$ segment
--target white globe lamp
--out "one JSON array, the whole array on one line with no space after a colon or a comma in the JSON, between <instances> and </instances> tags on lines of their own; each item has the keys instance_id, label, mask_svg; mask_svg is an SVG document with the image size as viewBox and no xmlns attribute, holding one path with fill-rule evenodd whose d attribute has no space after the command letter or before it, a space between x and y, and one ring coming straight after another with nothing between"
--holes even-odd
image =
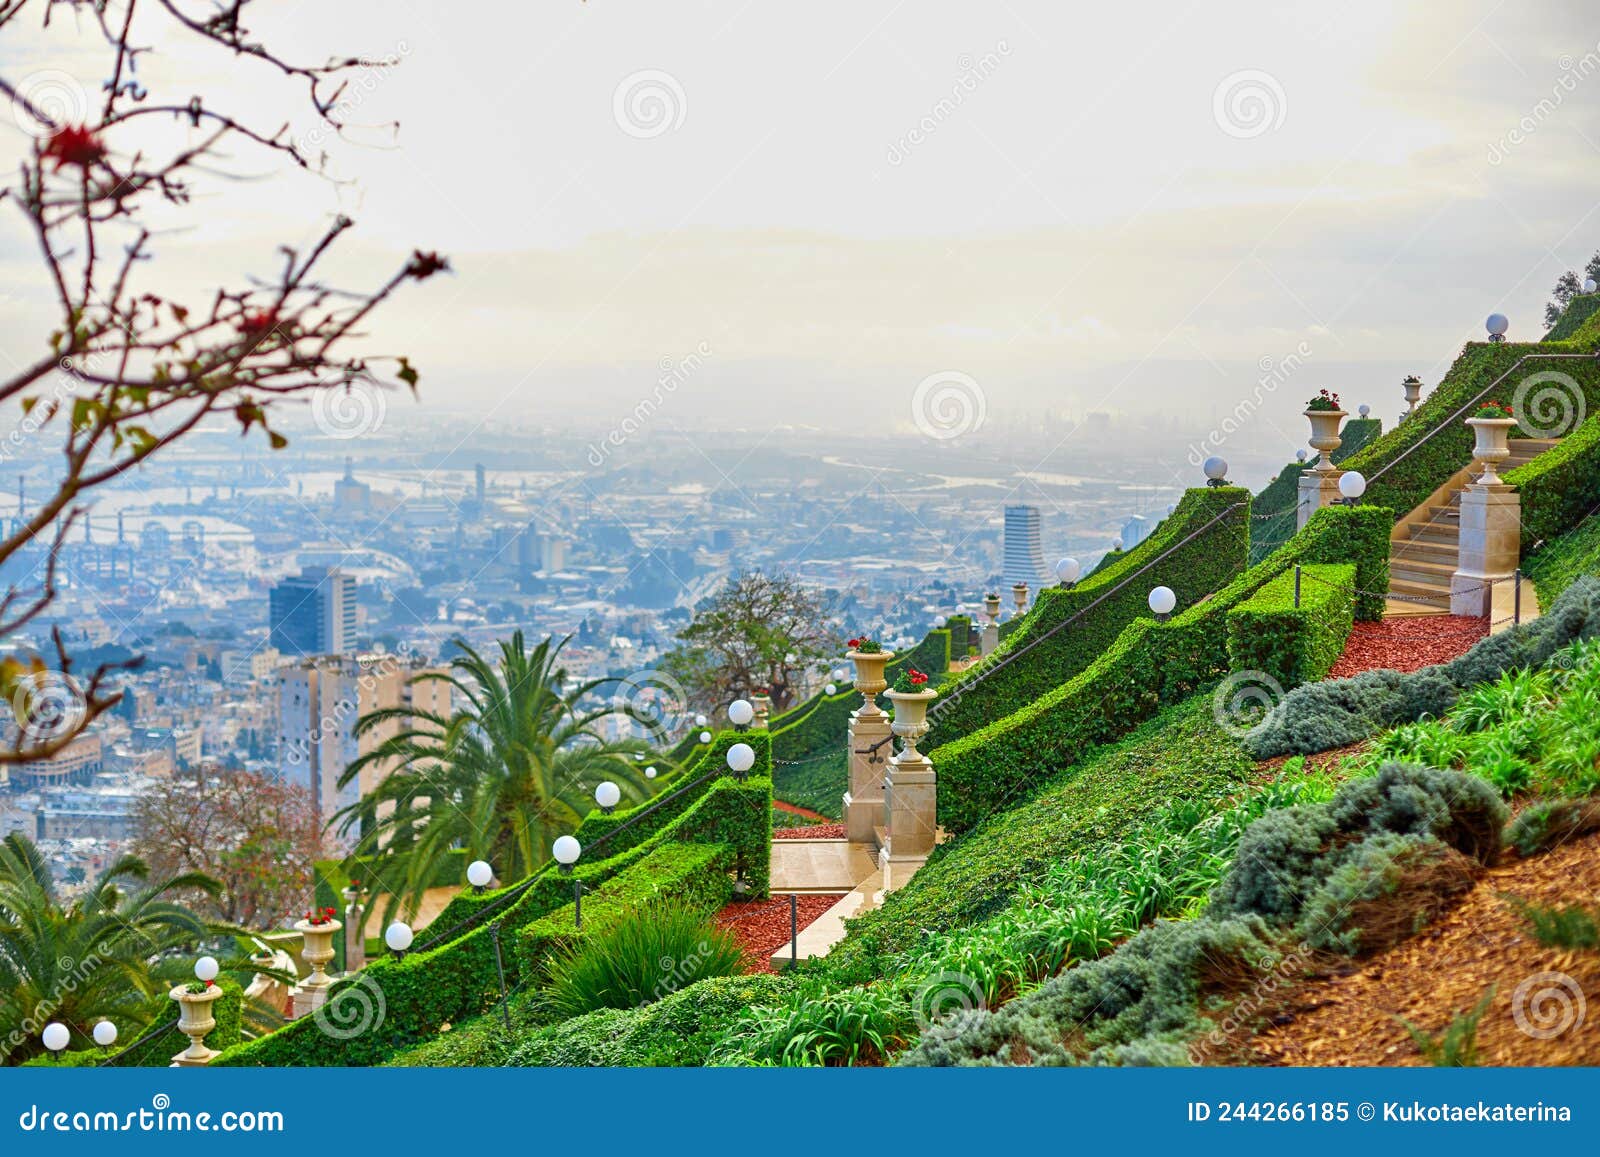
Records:
<instances>
[{"instance_id":1,"label":"white globe lamp","mask_svg":"<svg viewBox=\"0 0 1600 1157\"><path fill-rule=\"evenodd\" d=\"M1081 565L1078 559L1070 557L1063 557L1056 563L1055 570L1058 579L1064 584L1069 585L1076 582L1081 573Z\"/></svg>"},{"instance_id":2,"label":"white globe lamp","mask_svg":"<svg viewBox=\"0 0 1600 1157\"><path fill-rule=\"evenodd\" d=\"M733 725L741 728L749 725L754 717L754 707L746 700L741 698L732 702L727 709L728 718Z\"/></svg>"},{"instance_id":3,"label":"white globe lamp","mask_svg":"<svg viewBox=\"0 0 1600 1157\"><path fill-rule=\"evenodd\" d=\"M825 695L830 696L830 697L836 694L837 689L836 684L831 682L825 685L824 690Z\"/></svg>"},{"instance_id":4,"label":"white globe lamp","mask_svg":"<svg viewBox=\"0 0 1600 1157\"><path fill-rule=\"evenodd\" d=\"M702 731L699 736L699 742L702 744L709 744L712 740L711 732L707 731Z\"/></svg>"},{"instance_id":5,"label":"white globe lamp","mask_svg":"<svg viewBox=\"0 0 1600 1157\"><path fill-rule=\"evenodd\" d=\"M1583 294L1592 294L1596 292L1597 286L1596 280L1592 278L1587 278L1583 283Z\"/></svg>"},{"instance_id":6,"label":"white globe lamp","mask_svg":"<svg viewBox=\"0 0 1600 1157\"><path fill-rule=\"evenodd\" d=\"M93 1039L97 1045L104 1048L113 1045L117 1039L118 1033L116 1025L108 1020L102 1020L94 1025L92 1032Z\"/></svg>"},{"instance_id":7,"label":"white globe lamp","mask_svg":"<svg viewBox=\"0 0 1600 1157\"><path fill-rule=\"evenodd\" d=\"M467 881L475 889L480 892L489 885L492 879L493 872L490 864L482 860L475 860L467 867Z\"/></svg>"},{"instance_id":8,"label":"white globe lamp","mask_svg":"<svg viewBox=\"0 0 1600 1157\"><path fill-rule=\"evenodd\" d=\"M619 802L621 793L618 785L610 781L604 781L596 787L594 795L596 802L605 814L610 814Z\"/></svg>"},{"instance_id":9,"label":"white globe lamp","mask_svg":"<svg viewBox=\"0 0 1600 1157\"><path fill-rule=\"evenodd\" d=\"M59 1022L52 1022L44 1027L41 1038L45 1047L53 1053L58 1054L67 1047L70 1040L70 1033L67 1027Z\"/></svg>"},{"instance_id":10,"label":"white globe lamp","mask_svg":"<svg viewBox=\"0 0 1600 1157\"><path fill-rule=\"evenodd\" d=\"M658 771L655 766L648 766L645 770L645 774L648 779L653 779L657 777Z\"/></svg>"},{"instance_id":11,"label":"white globe lamp","mask_svg":"<svg viewBox=\"0 0 1600 1157\"><path fill-rule=\"evenodd\" d=\"M1358 406L1358 413L1359 417L1364 419L1369 417L1371 408L1369 404L1364 403Z\"/></svg>"},{"instance_id":12,"label":"white globe lamp","mask_svg":"<svg viewBox=\"0 0 1600 1157\"><path fill-rule=\"evenodd\" d=\"M1361 473L1351 470L1343 473L1340 477L1338 483L1339 490L1343 498L1353 505L1364 494L1366 487L1366 481Z\"/></svg>"},{"instance_id":13,"label":"white globe lamp","mask_svg":"<svg viewBox=\"0 0 1600 1157\"><path fill-rule=\"evenodd\" d=\"M1490 314L1484 323L1491 342L1502 342L1509 328L1509 319L1503 314L1497 312Z\"/></svg>"},{"instance_id":14,"label":"white globe lamp","mask_svg":"<svg viewBox=\"0 0 1600 1157\"><path fill-rule=\"evenodd\" d=\"M385 945L392 951L398 954L402 954L411 947L414 939L414 933L409 925L400 921L396 921L387 927L384 934Z\"/></svg>"},{"instance_id":15,"label":"white globe lamp","mask_svg":"<svg viewBox=\"0 0 1600 1157\"><path fill-rule=\"evenodd\" d=\"M194 975L201 981L208 983L215 981L220 971L218 961L212 956L202 956L197 961L194 967Z\"/></svg>"},{"instance_id":16,"label":"white globe lamp","mask_svg":"<svg viewBox=\"0 0 1600 1157\"><path fill-rule=\"evenodd\" d=\"M726 757L727 765L737 778L741 778L753 767L755 760L755 752L749 744L743 743L736 743L729 748Z\"/></svg>"},{"instance_id":17,"label":"white globe lamp","mask_svg":"<svg viewBox=\"0 0 1600 1157\"><path fill-rule=\"evenodd\" d=\"M1225 460L1218 456L1211 456L1206 459L1201 466L1210 486L1220 486L1225 484L1228 465Z\"/></svg>"},{"instance_id":18,"label":"white globe lamp","mask_svg":"<svg viewBox=\"0 0 1600 1157\"><path fill-rule=\"evenodd\" d=\"M576 863L581 854L581 845L575 838L569 835L564 835L557 838L552 845L552 854L562 871L569 871L572 865Z\"/></svg>"},{"instance_id":19,"label":"white globe lamp","mask_svg":"<svg viewBox=\"0 0 1600 1157\"><path fill-rule=\"evenodd\" d=\"M696 726L701 727L705 727L708 722L708 718L703 714L697 714L694 721Z\"/></svg>"},{"instance_id":20,"label":"white globe lamp","mask_svg":"<svg viewBox=\"0 0 1600 1157\"><path fill-rule=\"evenodd\" d=\"M1162 585L1154 588L1150 591L1147 601L1149 607L1157 616L1164 617L1170 614L1175 607L1177 601L1175 593L1171 588Z\"/></svg>"}]
</instances>

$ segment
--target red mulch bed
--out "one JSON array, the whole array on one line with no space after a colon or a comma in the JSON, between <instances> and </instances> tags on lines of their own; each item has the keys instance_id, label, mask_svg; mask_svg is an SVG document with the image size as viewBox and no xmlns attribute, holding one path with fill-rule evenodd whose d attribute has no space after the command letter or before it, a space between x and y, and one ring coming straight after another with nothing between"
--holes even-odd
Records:
<instances>
[{"instance_id":1,"label":"red mulch bed","mask_svg":"<svg viewBox=\"0 0 1600 1157\"><path fill-rule=\"evenodd\" d=\"M822 821L832 819L821 813L780 800L775 799L772 804L775 810L780 811L810 819Z\"/></svg>"},{"instance_id":2,"label":"red mulch bed","mask_svg":"<svg viewBox=\"0 0 1600 1157\"><path fill-rule=\"evenodd\" d=\"M1358 622L1354 624L1345 651L1330 672L1330 678L1344 678L1370 670L1387 669L1408 673L1458 657L1487 634L1487 620L1482 618L1441 615L1387 617L1377 622Z\"/></svg>"},{"instance_id":3,"label":"red mulch bed","mask_svg":"<svg viewBox=\"0 0 1600 1157\"><path fill-rule=\"evenodd\" d=\"M728 930L735 936L745 953L746 971L750 973L772 972L771 955L790 941L790 896L781 894L766 901L734 902L725 907L716 917L717 926ZM798 928L803 930L835 904L841 896L833 894L798 895Z\"/></svg>"},{"instance_id":4,"label":"red mulch bed","mask_svg":"<svg viewBox=\"0 0 1600 1157\"><path fill-rule=\"evenodd\" d=\"M833 824L829 823L798 827L773 829L772 835L775 840L810 839L846 839L847 831L845 824Z\"/></svg>"}]
</instances>

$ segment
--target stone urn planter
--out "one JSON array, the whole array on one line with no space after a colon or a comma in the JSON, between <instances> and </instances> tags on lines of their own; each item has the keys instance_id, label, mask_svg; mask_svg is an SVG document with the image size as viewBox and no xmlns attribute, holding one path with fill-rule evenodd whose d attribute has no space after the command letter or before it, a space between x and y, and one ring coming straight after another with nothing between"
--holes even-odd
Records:
<instances>
[{"instance_id":1,"label":"stone urn planter","mask_svg":"<svg viewBox=\"0 0 1600 1157\"><path fill-rule=\"evenodd\" d=\"M331 978L325 970L325 965L334 959L333 937L344 925L330 916L323 921L314 923L306 918L296 922L292 927L303 935L302 957L311 968L310 974L302 983L303 988L326 988L331 982Z\"/></svg>"},{"instance_id":2,"label":"stone urn planter","mask_svg":"<svg viewBox=\"0 0 1600 1157\"><path fill-rule=\"evenodd\" d=\"M888 686L885 674L886 665L895 657L894 652L887 651L873 652L861 652L852 650L845 655L855 666L854 686L863 696L864 702L860 712L867 715L877 714L881 711L876 702L876 696Z\"/></svg>"},{"instance_id":3,"label":"stone urn planter","mask_svg":"<svg viewBox=\"0 0 1600 1157\"><path fill-rule=\"evenodd\" d=\"M211 1006L222 994L222 989L214 985L206 986L203 991L193 992L185 985L171 989L169 997L178 1003L180 1016L178 1028L190 1041L189 1047L173 1059L179 1065L205 1065L218 1054L204 1045L204 1037L217 1026Z\"/></svg>"},{"instance_id":4,"label":"stone urn planter","mask_svg":"<svg viewBox=\"0 0 1600 1157\"><path fill-rule=\"evenodd\" d=\"M1496 464L1510 457L1509 434L1517 425L1515 418L1466 418L1466 424L1474 430L1475 444L1473 452L1474 464L1482 467L1482 473L1477 482L1482 485L1499 485L1501 481L1495 470Z\"/></svg>"},{"instance_id":5,"label":"stone urn planter","mask_svg":"<svg viewBox=\"0 0 1600 1157\"><path fill-rule=\"evenodd\" d=\"M893 705L892 731L903 741L902 755L909 755L913 760L919 757L917 743L930 727L926 717L928 706L938 693L931 690L908 692L891 690L886 693Z\"/></svg>"},{"instance_id":6,"label":"stone urn planter","mask_svg":"<svg viewBox=\"0 0 1600 1157\"><path fill-rule=\"evenodd\" d=\"M1308 445L1321 452L1312 469L1319 473L1328 473L1336 469L1330 455L1341 445L1340 426L1348 413L1340 409L1307 409L1303 412L1313 431Z\"/></svg>"},{"instance_id":7,"label":"stone urn planter","mask_svg":"<svg viewBox=\"0 0 1600 1157\"><path fill-rule=\"evenodd\" d=\"M751 696L751 702L755 713L752 727L757 730L768 730L772 707L772 701L769 694L763 692L759 692Z\"/></svg>"},{"instance_id":8,"label":"stone urn planter","mask_svg":"<svg viewBox=\"0 0 1600 1157\"><path fill-rule=\"evenodd\" d=\"M984 599L985 613L991 622L998 621L1000 613L1000 598L998 594L987 594Z\"/></svg>"},{"instance_id":9,"label":"stone urn planter","mask_svg":"<svg viewBox=\"0 0 1600 1157\"><path fill-rule=\"evenodd\" d=\"M1423 383L1421 379L1413 374L1403 380L1402 385L1404 397L1407 404L1407 409L1402 417L1410 417L1415 410L1420 398Z\"/></svg>"},{"instance_id":10,"label":"stone urn planter","mask_svg":"<svg viewBox=\"0 0 1600 1157\"><path fill-rule=\"evenodd\" d=\"M1020 616L1026 613L1027 609L1029 588L1027 582L1018 582L1011 587L1017 614Z\"/></svg>"}]
</instances>

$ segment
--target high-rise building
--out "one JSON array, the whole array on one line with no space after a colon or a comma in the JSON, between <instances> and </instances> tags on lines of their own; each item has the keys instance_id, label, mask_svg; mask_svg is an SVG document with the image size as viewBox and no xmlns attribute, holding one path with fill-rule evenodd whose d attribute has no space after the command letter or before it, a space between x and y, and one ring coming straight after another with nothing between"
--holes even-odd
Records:
<instances>
[{"instance_id":1,"label":"high-rise building","mask_svg":"<svg viewBox=\"0 0 1600 1157\"><path fill-rule=\"evenodd\" d=\"M299 576L283 579L270 593L270 645L286 656L337 655L354 650L357 628L355 579L337 568L316 567L303 569Z\"/></svg>"},{"instance_id":2,"label":"high-rise building","mask_svg":"<svg viewBox=\"0 0 1600 1157\"><path fill-rule=\"evenodd\" d=\"M1034 588L1049 581L1049 574L1042 552L1039 509L1035 505L1006 505L1004 509L1004 533L1003 578L1008 585L1024 581Z\"/></svg>"},{"instance_id":3,"label":"high-rise building","mask_svg":"<svg viewBox=\"0 0 1600 1157\"><path fill-rule=\"evenodd\" d=\"M317 656L278 669L277 743L279 776L285 781L310 789L321 821L328 822L336 812L372 792L393 769L393 765L366 767L358 778L342 789L337 782L350 763L373 750L407 726L404 717L391 719L357 737L356 721L379 708L407 708L447 716L451 709L450 686L437 680L415 681L424 673L445 671L394 655L380 654L358 656Z\"/></svg>"},{"instance_id":4,"label":"high-rise building","mask_svg":"<svg viewBox=\"0 0 1600 1157\"><path fill-rule=\"evenodd\" d=\"M1120 534L1124 550L1130 550L1144 541L1154 528L1153 524L1142 515L1135 514L1129 517L1124 521Z\"/></svg>"}]
</instances>

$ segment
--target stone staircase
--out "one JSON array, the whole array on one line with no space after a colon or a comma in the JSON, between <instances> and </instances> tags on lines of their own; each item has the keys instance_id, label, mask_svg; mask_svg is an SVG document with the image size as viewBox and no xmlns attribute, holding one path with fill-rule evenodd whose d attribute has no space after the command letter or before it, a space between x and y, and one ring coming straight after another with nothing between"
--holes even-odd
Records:
<instances>
[{"instance_id":1,"label":"stone staircase","mask_svg":"<svg viewBox=\"0 0 1600 1157\"><path fill-rule=\"evenodd\" d=\"M1475 477L1473 468L1462 469L1402 521L1392 534L1389 564L1389 594L1419 612L1449 611L1451 579L1459 564L1460 504L1462 493ZM1496 467L1501 475L1536 458L1558 444L1560 439L1511 439L1511 456Z\"/></svg>"}]
</instances>

